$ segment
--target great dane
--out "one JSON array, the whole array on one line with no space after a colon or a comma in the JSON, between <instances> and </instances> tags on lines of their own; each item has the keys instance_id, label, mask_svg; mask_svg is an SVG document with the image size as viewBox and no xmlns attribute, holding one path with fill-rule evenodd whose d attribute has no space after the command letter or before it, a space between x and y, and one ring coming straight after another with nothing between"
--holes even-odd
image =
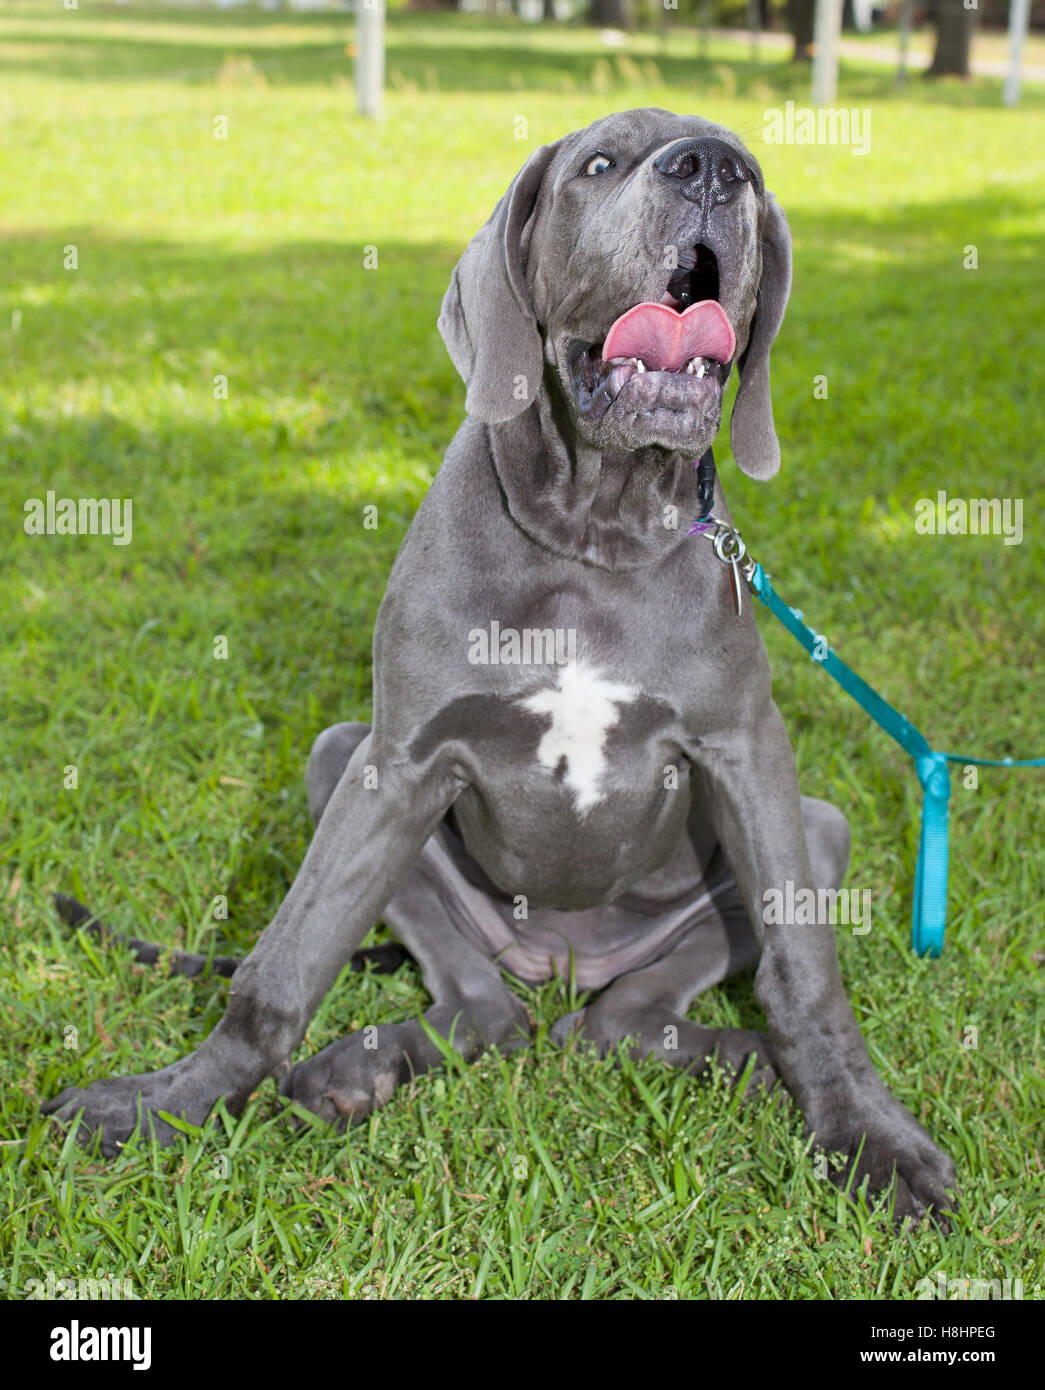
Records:
<instances>
[{"instance_id":1,"label":"great dane","mask_svg":"<svg viewBox=\"0 0 1045 1390\"><path fill-rule=\"evenodd\" d=\"M554 1029L560 1042L575 1030L606 1053L622 1041L697 1075L715 1058L759 1087L783 1081L820 1148L850 1156L840 1180L894 1191L894 1215L913 1218L947 1209L954 1165L877 1077L841 983L832 928L763 921L769 896L841 886L850 840L842 813L802 795L750 602L737 613L731 570L687 526L707 509L707 465L733 363L740 375L730 429L734 460L748 475L765 480L780 466L770 398L769 358L790 291L789 228L752 155L731 131L699 118L648 108L613 115L534 152L458 262L438 325L467 390L467 414L397 556L375 627L373 724L335 724L316 739L305 776L316 832L288 896L232 979L228 1011L196 1051L165 1069L66 1090L45 1108L97 1134L111 1156L145 1118L165 1142L176 1137L159 1110L202 1124L219 1096L234 1110L273 1072L283 1094L336 1123L363 1118L407 1079L441 1063L419 1020L351 1035L293 1066L309 1018L379 918L418 962L433 1003L426 1022L468 1057L485 1045L522 1046L529 1034L528 1014L502 972L533 983L570 972L591 999ZM703 1026L685 1017L695 996L749 966L769 1033ZM728 523L727 503L715 484L713 514Z\"/></svg>"}]
</instances>

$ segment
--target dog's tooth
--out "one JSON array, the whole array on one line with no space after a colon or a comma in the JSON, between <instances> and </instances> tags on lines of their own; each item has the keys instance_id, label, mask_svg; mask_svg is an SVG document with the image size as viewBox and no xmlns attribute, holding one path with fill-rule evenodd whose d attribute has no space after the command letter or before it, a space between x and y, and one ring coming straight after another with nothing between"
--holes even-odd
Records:
<instances>
[{"instance_id":1,"label":"dog's tooth","mask_svg":"<svg viewBox=\"0 0 1045 1390\"><path fill-rule=\"evenodd\" d=\"M696 366L696 360L692 359L686 364L685 371L688 374L695 374L697 369Z\"/></svg>"},{"instance_id":2,"label":"dog's tooth","mask_svg":"<svg viewBox=\"0 0 1045 1390\"><path fill-rule=\"evenodd\" d=\"M645 373L647 370L646 365L639 359L632 359L636 364L637 373Z\"/></svg>"}]
</instances>

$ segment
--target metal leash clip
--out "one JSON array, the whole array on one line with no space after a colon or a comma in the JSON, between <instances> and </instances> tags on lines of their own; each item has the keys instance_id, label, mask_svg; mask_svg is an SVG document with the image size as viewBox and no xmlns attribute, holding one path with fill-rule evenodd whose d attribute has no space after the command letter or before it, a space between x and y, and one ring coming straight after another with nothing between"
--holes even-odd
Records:
<instances>
[{"instance_id":1,"label":"metal leash clip","mask_svg":"<svg viewBox=\"0 0 1045 1390\"><path fill-rule=\"evenodd\" d=\"M697 482L698 500L701 512L700 519L689 527L687 534L691 536L705 536L712 541L717 558L732 568L734 609L738 617L742 611L742 579L754 590L753 578L758 568L756 561L749 554L739 531L718 519L713 512L715 485L715 467L713 455L710 448L697 464Z\"/></svg>"},{"instance_id":2,"label":"metal leash clip","mask_svg":"<svg viewBox=\"0 0 1045 1390\"><path fill-rule=\"evenodd\" d=\"M750 587L758 564L749 553L739 531L710 515L706 520L715 522L715 530L703 533L711 539L717 558L731 567L733 582L733 595L735 612L739 616L742 611L742 578Z\"/></svg>"}]
</instances>

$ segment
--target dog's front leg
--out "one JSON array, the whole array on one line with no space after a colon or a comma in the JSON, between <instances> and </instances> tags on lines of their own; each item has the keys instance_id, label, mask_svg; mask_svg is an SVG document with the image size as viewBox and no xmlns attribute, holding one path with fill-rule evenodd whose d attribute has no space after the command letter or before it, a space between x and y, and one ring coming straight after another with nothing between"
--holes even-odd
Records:
<instances>
[{"instance_id":1,"label":"dog's front leg","mask_svg":"<svg viewBox=\"0 0 1045 1390\"><path fill-rule=\"evenodd\" d=\"M867 1175L872 1191L885 1189L897 1174L895 1216L920 1217L931 1204L936 1212L948 1207L947 1189L954 1184L954 1166L913 1117L886 1089L873 1067L841 982L833 930L830 924L801 925L776 921L766 904L802 901L802 889L816 890L805 838L794 760L781 717L768 698L735 731L702 741L692 755L701 768L715 826L761 946L754 991L765 1012L779 1071L802 1111L820 1149L848 1153L851 1162L838 1180L853 1180L854 1191Z\"/></svg>"},{"instance_id":2,"label":"dog's front leg","mask_svg":"<svg viewBox=\"0 0 1045 1390\"><path fill-rule=\"evenodd\" d=\"M236 1111L265 1076L284 1067L303 1036L310 1018L357 946L375 922L462 785L445 764L420 768L396 756L380 756L373 734L358 747L330 799L296 879L276 915L231 979L229 1005L223 1018L195 1052L158 1072L96 1081L83 1090L69 1088L43 1108L70 1121L82 1109L81 1138L100 1130L102 1151L111 1157L136 1128L139 1104L163 1143L173 1141L177 1132L157 1116L162 1111L200 1125L220 1096Z\"/></svg>"}]
</instances>

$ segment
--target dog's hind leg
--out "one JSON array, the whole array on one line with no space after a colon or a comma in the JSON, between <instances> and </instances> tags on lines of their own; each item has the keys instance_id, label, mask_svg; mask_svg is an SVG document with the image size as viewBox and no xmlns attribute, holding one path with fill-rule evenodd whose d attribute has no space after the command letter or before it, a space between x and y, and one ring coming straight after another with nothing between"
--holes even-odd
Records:
<instances>
[{"instance_id":1,"label":"dog's hind leg","mask_svg":"<svg viewBox=\"0 0 1045 1390\"><path fill-rule=\"evenodd\" d=\"M775 1062L767 1036L748 1029L705 1027L684 1017L694 997L757 960L754 935L735 895L705 907L690 928L666 954L648 966L617 977L591 1004L558 1020L551 1031L552 1040L562 1045L574 1033L604 1056L614 1051L619 1042L631 1040L631 1054L637 1058L653 1057L698 1075L706 1071L713 1053L722 1065L741 1073L752 1052L758 1058L750 1086L771 1086L776 1080Z\"/></svg>"},{"instance_id":2,"label":"dog's hind leg","mask_svg":"<svg viewBox=\"0 0 1045 1390\"><path fill-rule=\"evenodd\" d=\"M677 944L663 958L614 980L591 1005L559 1020L552 1030L552 1039L562 1044L576 1030L604 1056L625 1039L634 1039L633 1056L652 1056L698 1075L706 1071L713 1053L721 1064L740 1074L753 1053L757 1059L748 1090L775 1083L776 1069L771 1044L764 1033L745 1029L704 1027L684 1017L693 999L724 979L756 963L760 951L734 884L731 891L711 903ZM816 881L824 888L840 888L848 864L849 834L845 817L828 803L810 798L802 798L803 822Z\"/></svg>"},{"instance_id":3,"label":"dog's hind leg","mask_svg":"<svg viewBox=\"0 0 1045 1390\"><path fill-rule=\"evenodd\" d=\"M460 931L456 918L462 912L475 911L476 893L462 893L457 870L450 868L447 853L433 853L430 841L381 916L420 967L424 983L434 1002L424 1015L425 1023L468 1061L489 1045L509 1052L529 1042L530 1020L524 1005L508 988L497 965ZM375 1025L347 1036L291 1069L281 1086L281 1093L331 1122L358 1121L389 1100L397 1086L443 1063L443 1054L417 1019L398 1024ZM448 833L440 826L431 841Z\"/></svg>"},{"instance_id":4,"label":"dog's hind leg","mask_svg":"<svg viewBox=\"0 0 1045 1390\"><path fill-rule=\"evenodd\" d=\"M343 722L327 727L317 736L310 751L305 776L308 805L314 824L318 825L320 818L355 750L371 731L371 726L363 722Z\"/></svg>"}]
</instances>

